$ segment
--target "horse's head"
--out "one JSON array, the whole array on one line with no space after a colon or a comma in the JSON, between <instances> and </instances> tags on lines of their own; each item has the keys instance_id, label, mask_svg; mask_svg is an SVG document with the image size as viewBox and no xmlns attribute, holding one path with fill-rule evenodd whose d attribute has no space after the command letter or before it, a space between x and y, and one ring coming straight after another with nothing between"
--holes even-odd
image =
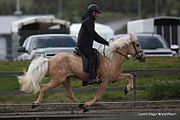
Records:
<instances>
[{"instance_id":1,"label":"horse's head","mask_svg":"<svg viewBox=\"0 0 180 120\"><path fill-rule=\"evenodd\" d=\"M145 62L145 59L146 57L143 50L140 46L137 36L133 33L129 33L129 35L127 36L121 37L116 40L112 42L107 50L107 55L110 59L111 58L113 57L113 53L117 53L129 59L127 56L130 55L134 58L132 59L137 59L141 62ZM125 51L122 50L124 49Z\"/></svg>"},{"instance_id":2,"label":"horse's head","mask_svg":"<svg viewBox=\"0 0 180 120\"><path fill-rule=\"evenodd\" d=\"M130 54L134 59L138 59L140 63L141 62L145 62L145 59L146 57L142 48L141 47L137 37L134 33L129 33L129 39L132 41L129 43L129 47L128 54Z\"/></svg>"}]
</instances>

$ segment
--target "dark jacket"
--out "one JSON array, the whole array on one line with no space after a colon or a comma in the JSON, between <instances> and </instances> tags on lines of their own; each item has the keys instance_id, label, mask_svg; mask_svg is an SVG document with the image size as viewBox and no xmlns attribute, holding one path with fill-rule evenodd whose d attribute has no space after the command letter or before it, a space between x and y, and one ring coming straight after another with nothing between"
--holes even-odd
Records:
<instances>
[{"instance_id":1,"label":"dark jacket","mask_svg":"<svg viewBox=\"0 0 180 120\"><path fill-rule=\"evenodd\" d=\"M82 23L78 36L77 46L80 47L91 47L93 46L93 42L94 40L99 43L106 45L110 44L100 36L99 36L95 30L94 25L95 18L89 15L87 16L83 19Z\"/></svg>"}]
</instances>

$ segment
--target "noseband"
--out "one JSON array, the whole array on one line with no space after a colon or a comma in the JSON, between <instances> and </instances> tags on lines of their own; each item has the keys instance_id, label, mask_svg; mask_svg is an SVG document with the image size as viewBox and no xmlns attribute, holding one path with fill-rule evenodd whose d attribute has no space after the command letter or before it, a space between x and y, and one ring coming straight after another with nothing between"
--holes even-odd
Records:
<instances>
[{"instance_id":1,"label":"noseband","mask_svg":"<svg viewBox=\"0 0 180 120\"><path fill-rule=\"evenodd\" d=\"M143 52L143 50L137 51L136 47L135 46L134 42L132 42L133 46L134 49L136 53L132 56L133 58L137 59L141 57L142 55L143 54L139 55L139 53ZM120 51L115 50L117 51L114 51L121 55L125 57L126 59L130 59L127 57L128 56L124 54L119 52Z\"/></svg>"},{"instance_id":2,"label":"noseband","mask_svg":"<svg viewBox=\"0 0 180 120\"><path fill-rule=\"evenodd\" d=\"M135 46L134 42L132 42L134 48L136 52L134 56L133 54L133 58L139 58L143 55L141 53L139 56L139 53L143 52L143 50L137 51L136 47Z\"/></svg>"}]
</instances>

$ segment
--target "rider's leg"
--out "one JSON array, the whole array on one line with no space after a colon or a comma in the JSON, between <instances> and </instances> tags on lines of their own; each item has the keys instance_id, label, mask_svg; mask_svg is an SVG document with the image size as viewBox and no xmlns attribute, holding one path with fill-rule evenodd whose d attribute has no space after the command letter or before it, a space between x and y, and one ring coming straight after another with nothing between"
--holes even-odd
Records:
<instances>
[{"instance_id":1,"label":"rider's leg","mask_svg":"<svg viewBox=\"0 0 180 120\"><path fill-rule=\"evenodd\" d=\"M93 48L87 47L82 47L84 48L80 48L80 49L84 55L86 58L87 56L89 67L88 66L89 70L89 80L85 82L87 83L84 84L84 86L87 84L92 84L97 83L96 77L97 75L96 69L95 68L96 64L96 60L95 56L96 58L96 53L95 53Z\"/></svg>"}]
</instances>

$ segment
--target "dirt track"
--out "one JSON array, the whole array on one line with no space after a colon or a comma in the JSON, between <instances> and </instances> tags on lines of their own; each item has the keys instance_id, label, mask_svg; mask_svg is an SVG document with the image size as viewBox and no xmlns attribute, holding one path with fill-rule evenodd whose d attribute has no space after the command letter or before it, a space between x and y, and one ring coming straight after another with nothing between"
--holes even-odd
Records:
<instances>
[{"instance_id":1,"label":"dirt track","mask_svg":"<svg viewBox=\"0 0 180 120\"><path fill-rule=\"evenodd\" d=\"M137 117L137 119L140 117L144 119L148 117L166 117L162 119L164 120L167 118L174 118L170 120L175 120L180 118L180 100L175 100L171 101L148 101L126 102L100 102L91 107L87 108L90 110L88 112L84 113L82 111L78 106L78 104L62 103L49 103L36 105L30 104L18 104L4 105L0 105L0 119L12 119L10 120L17 119L31 119L29 120L39 119L48 120L48 118L52 120L61 118L66 119L75 119L92 118L94 119L98 117L99 118L109 118L109 120L115 120L123 116L124 119L128 118L131 116Z\"/></svg>"}]
</instances>

